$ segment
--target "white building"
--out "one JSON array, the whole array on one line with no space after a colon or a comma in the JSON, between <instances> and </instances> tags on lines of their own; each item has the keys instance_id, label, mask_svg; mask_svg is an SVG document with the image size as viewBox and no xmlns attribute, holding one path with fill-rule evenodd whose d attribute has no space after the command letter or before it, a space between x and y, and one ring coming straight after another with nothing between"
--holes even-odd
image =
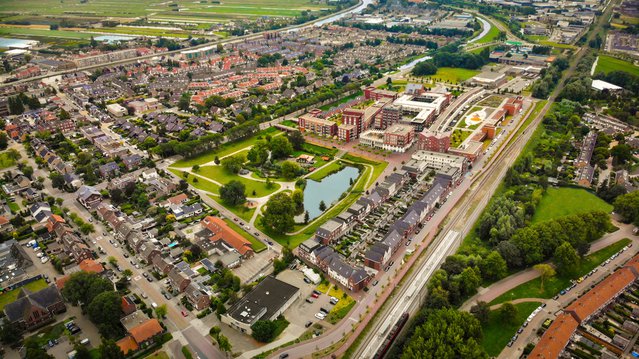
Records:
<instances>
[{"instance_id":1,"label":"white building","mask_svg":"<svg viewBox=\"0 0 639 359\"><path fill-rule=\"evenodd\" d=\"M106 106L107 111L111 114L116 117L120 117L124 116L128 114L128 112L126 108L116 103L112 104L110 104Z\"/></svg>"}]
</instances>

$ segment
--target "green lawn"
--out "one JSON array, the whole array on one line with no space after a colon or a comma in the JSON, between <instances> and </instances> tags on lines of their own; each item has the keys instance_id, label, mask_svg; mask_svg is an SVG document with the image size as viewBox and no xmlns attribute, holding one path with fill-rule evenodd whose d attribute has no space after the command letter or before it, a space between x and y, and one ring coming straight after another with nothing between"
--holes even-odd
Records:
<instances>
[{"instance_id":1,"label":"green lawn","mask_svg":"<svg viewBox=\"0 0 639 359\"><path fill-rule=\"evenodd\" d=\"M545 281L543 292L541 289L541 279L537 278L522 284L503 294L489 303L492 305L521 298L551 298L570 285L570 280L575 278L565 278L556 276ZM631 242L629 239L625 238L585 257L580 263L578 267L575 271L577 278L589 272L606 260L612 255Z\"/></svg>"},{"instance_id":2,"label":"green lawn","mask_svg":"<svg viewBox=\"0 0 639 359\"><path fill-rule=\"evenodd\" d=\"M595 69L595 73L601 72L608 73L612 71L623 71L635 76L639 76L639 67L632 64L632 63L609 56L604 55L600 55L598 59L596 68Z\"/></svg>"},{"instance_id":3,"label":"green lawn","mask_svg":"<svg viewBox=\"0 0 639 359\"><path fill-rule=\"evenodd\" d=\"M244 221L249 222L255 212L256 208L249 208L245 206L230 206L224 203L220 198L215 196L209 195L209 197L233 213Z\"/></svg>"},{"instance_id":4,"label":"green lawn","mask_svg":"<svg viewBox=\"0 0 639 359\"><path fill-rule=\"evenodd\" d=\"M344 160L356 163L363 164L367 164L373 166L373 170L372 175L366 184L360 187L360 183L357 183L356 189L363 191L375 182L380 176L386 168L389 162L379 162L360 157L355 156L348 153L341 158ZM367 177L369 175L366 173Z\"/></svg>"},{"instance_id":5,"label":"green lawn","mask_svg":"<svg viewBox=\"0 0 639 359\"><path fill-rule=\"evenodd\" d=\"M519 327L525 322L527 318L535 309L542 304L539 302L527 302L525 303L514 304L517 309L517 316L514 324L508 324L503 322L499 316L498 310L491 311L488 322L482 325L483 337L481 341L481 345L486 351L489 356L493 357L497 357L510 340L516 333Z\"/></svg>"},{"instance_id":6,"label":"green lawn","mask_svg":"<svg viewBox=\"0 0 639 359\"><path fill-rule=\"evenodd\" d=\"M158 351L160 352L156 352L146 357L146 359L169 359L169 357L167 353L163 351Z\"/></svg>"},{"instance_id":7,"label":"green lawn","mask_svg":"<svg viewBox=\"0 0 639 359\"><path fill-rule=\"evenodd\" d=\"M16 160L11 156L10 157L8 152L4 152L0 153L0 169L4 169L15 165L16 164Z\"/></svg>"},{"instance_id":8,"label":"green lawn","mask_svg":"<svg viewBox=\"0 0 639 359\"><path fill-rule=\"evenodd\" d=\"M561 49L575 49L577 48L573 45L567 44L562 44L546 40L541 40L537 42L542 45L554 47Z\"/></svg>"},{"instance_id":9,"label":"green lawn","mask_svg":"<svg viewBox=\"0 0 639 359\"><path fill-rule=\"evenodd\" d=\"M200 177L197 177L193 175L189 175L187 182L197 189L203 190L215 194L219 194L220 186L212 182ZM183 171L172 168L169 168L169 170L180 178L184 179L183 175ZM197 182L193 182L195 178L197 178Z\"/></svg>"},{"instance_id":10,"label":"green lawn","mask_svg":"<svg viewBox=\"0 0 639 359\"><path fill-rule=\"evenodd\" d=\"M44 279L41 279L30 283L20 288L7 292L0 294L0 310L3 310L4 306L16 300L21 288L24 288L30 291L35 292L40 290L48 286Z\"/></svg>"},{"instance_id":11,"label":"green lawn","mask_svg":"<svg viewBox=\"0 0 639 359\"><path fill-rule=\"evenodd\" d=\"M444 82L457 83L462 82L480 73L480 71L460 68L442 67L438 69L436 74L428 76L425 78L433 79L437 81Z\"/></svg>"},{"instance_id":12,"label":"green lawn","mask_svg":"<svg viewBox=\"0 0 639 359\"><path fill-rule=\"evenodd\" d=\"M533 223L544 221L564 216L597 210L600 210L608 213L612 211L613 207L595 195L584 189L564 187L560 188L548 188L541 200L532 219Z\"/></svg>"},{"instance_id":13,"label":"green lawn","mask_svg":"<svg viewBox=\"0 0 639 359\"><path fill-rule=\"evenodd\" d=\"M280 185L276 183L272 183L272 188L268 189L265 182L254 180L230 173L221 166L201 166L197 174L213 180L221 184L225 184L233 180L241 181L246 187L246 193L247 197L262 197L271 194L280 188Z\"/></svg>"},{"instance_id":14,"label":"green lawn","mask_svg":"<svg viewBox=\"0 0 639 359\"><path fill-rule=\"evenodd\" d=\"M71 39L89 39L96 34L94 34L63 30L56 30L34 29L29 28L9 27L0 27L0 35L7 36L17 35L31 37L29 36L42 37L49 37Z\"/></svg>"},{"instance_id":15,"label":"green lawn","mask_svg":"<svg viewBox=\"0 0 639 359\"><path fill-rule=\"evenodd\" d=\"M233 221L228 219L223 219L229 226L252 244L254 252L257 253L264 251L267 247L263 242L257 239L249 233L243 229Z\"/></svg>"},{"instance_id":16,"label":"green lawn","mask_svg":"<svg viewBox=\"0 0 639 359\"><path fill-rule=\"evenodd\" d=\"M499 35L500 31L497 27L491 24L491 27L488 33L480 39L475 42L476 43L480 44L487 43L494 41Z\"/></svg>"},{"instance_id":17,"label":"green lawn","mask_svg":"<svg viewBox=\"0 0 639 359\"><path fill-rule=\"evenodd\" d=\"M340 170L345 166L339 162L341 161L334 161L319 170L317 170L308 176L307 178L313 180L317 181L321 181L323 178Z\"/></svg>"},{"instance_id":18,"label":"green lawn","mask_svg":"<svg viewBox=\"0 0 639 359\"><path fill-rule=\"evenodd\" d=\"M338 151L336 148L329 148L309 143L304 143L302 147L302 150L311 154L319 156L326 156L331 157L336 155Z\"/></svg>"},{"instance_id":19,"label":"green lawn","mask_svg":"<svg viewBox=\"0 0 639 359\"><path fill-rule=\"evenodd\" d=\"M348 102L355 99L356 98L363 95L363 92L360 90L348 96L346 96L338 100L319 107L322 111L326 111L341 104Z\"/></svg>"},{"instance_id":20,"label":"green lawn","mask_svg":"<svg viewBox=\"0 0 639 359\"><path fill-rule=\"evenodd\" d=\"M171 165L171 167L184 168L190 168L194 165L201 165L213 161L216 156L221 159L222 158L233 153L252 146L256 141L267 135L274 136L284 133L274 128L270 128L263 131L254 136L244 140L223 144L217 149L198 156L177 161Z\"/></svg>"}]
</instances>

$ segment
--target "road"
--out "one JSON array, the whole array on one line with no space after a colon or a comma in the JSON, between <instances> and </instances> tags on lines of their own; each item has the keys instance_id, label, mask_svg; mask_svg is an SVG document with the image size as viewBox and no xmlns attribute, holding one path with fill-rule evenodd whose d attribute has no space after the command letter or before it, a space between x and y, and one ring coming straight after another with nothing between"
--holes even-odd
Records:
<instances>
[{"instance_id":1,"label":"road","mask_svg":"<svg viewBox=\"0 0 639 359\"><path fill-rule=\"evenodd\" d=\"M314 20L303 24L289 26L273 31L264 31L252 34L235 37L228 39L220 40L181 49L160 53L138 56L127 59L109 62L102 64L81 67L63 71L51 72L46 74L8 83L0 83L0 88L36 81L56 76L111 66L133 63L153 58L177 54L183 51L199 49L220 44L231 44L261 38L265 32L283 32L294 31L335 21L347 15L346 14L360 11L374 0L359 0L358 4L329 15Z\"/></svg>"}]
</instances>

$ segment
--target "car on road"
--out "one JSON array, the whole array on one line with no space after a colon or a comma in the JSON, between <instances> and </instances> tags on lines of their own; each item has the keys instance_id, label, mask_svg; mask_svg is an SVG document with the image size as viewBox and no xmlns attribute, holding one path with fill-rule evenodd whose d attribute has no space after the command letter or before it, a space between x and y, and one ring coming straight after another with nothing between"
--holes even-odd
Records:
<instances>
[{"instance_id":1,"label":"car on road","mask_svg":"<svg viewBox=\"0 0 639 359\"><path fill-rule=\"evenodd\" d=\"M267 241L268 245L273 246L274 245L272 241Z\"/></svg>"},{"instance_id":2,"label":"car on road","mask_svg":"<svg viewBox=\"0 0 639 359\"><path fill-rule=\"evenodd\" d=\"M153 277L149 276L150 277L146 277L147 281L149 282L153 282Z\"/></svg>"},{"instance_id":3,"label":"car on road","mask_svg":"<svg viewBox=\"0 0 639 359\"><path fill-rule=\"evenodd\" d=\"M384 268L384 271L387 272L389 271L391 267L389 266L388 266Z\"/></svg>"},{"instance_id":4,"label":"car on road","mask_svg":"<svg viewBox=\"0 0 639 359\"><path fill-rule=\"evenodd\" d=\"M260 234L257 232L252 233L257 237L259 237Z\"/></svg>"},{"instance_id":5,"label":"car on road","mask_svg":"<svg viewBox=\"0 0 639 359\"><path fill-rule=\"evenodd\" d=\"M236 222L237 222L240 220L237 218L232 219Z\"/></svg>"},{"instance_id":6,"label":"car on road","mask_svg":"<svg viewBox=\"0 0 639 359\"><path fill-rule=\"evenodd\" d=\"M289 354L285 353L282 354L278 357L281 359L288 358L289 356Z\"/></svg>"},{"instance_id":7,"label":"car on road","mask_svg":"<svg viewBox=\"0 0 639 359\"><path fill-rule=\"evenodd\" d=\"M163 294L166 299L169 300L173 297L172 296L170 293L166 292Z\"/></svg>"},{"instance_id":8,"label":"car on road","mask_svg":"<svg viewBox=\"0 0 639 359\"><path fill-rule=\"evenodd\" d=\"M566 291L565 290L561 290L560 293L560 295L565 295L566 293Z\"/></svg>"},{"instance_id":9,"label":"car on road","mask_svg":"<svg viewBox=\"0 0 639 359\"><path fill-rule=\"evenodd\" d=\"M182 309L181 313L183 317L187 317L188 315L188 313L183 310Z\"/></svg>"},{"instance_id":10,"label":"car on road","mask_svg":"<svg viewBox=\"0 0 639 359\"><path fill-rule=\"evenodd\" d=\"M147 299L148 297L148 295L147 294L143 292L141 295L143 299Z\"/></svg>"},{"instance_id":11,"label":"car on road","mask_svg":"<svg viewBox=\"0 0 639 359\"><path fill-rule=\"evenodd\" d=\"M374 280L372 283L372 286L376 286L379 282L378 280Z\"/></svg>"}]
</instances>

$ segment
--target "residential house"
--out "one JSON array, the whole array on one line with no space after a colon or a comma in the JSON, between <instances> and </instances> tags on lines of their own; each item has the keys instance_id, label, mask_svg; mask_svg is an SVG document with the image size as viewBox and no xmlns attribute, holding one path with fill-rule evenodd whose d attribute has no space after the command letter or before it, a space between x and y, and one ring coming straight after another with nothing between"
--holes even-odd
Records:
<instances>
[{"instance_id":1,"label":"residential house","mask_svg":"<svg viewBox=\"0 0 639 359\"><path fill-rule=\"evenodd\" d=\"M211 216L207 216L201 221L201 226L210 232L211 236L208 238L213 242L221 242L220 244L233 249L240 253L240 254L244 259L252 257L254 255L254 251L250 242L233 230L220 218Z\"/></svg>"},{"instance_id":2,"label":"residential house","mask_svg":"<svg viewBox=\"0 0 639 359\"><path fill-rule=\"evenodd\" d=\"M156 271L162 275L168 275L171 270L173 269L173 265L160 256L154 256L151 261L154 269Z\"/></svg>"},{"instance_id":3,"label":"residential house","mask_svg":"<svg viewBox=\"0 0 639 359\"><path fill-rule=\"evenodd\" d=\"M190 278L183 273L183 272L176 268L172 268L168 275L169 282L173 289L178 292L183 293L191 282Z\"/></svg>"},{"instance_id":4,"label":"residential house","mask_svg":"<svg viewBox=\"0 0 639 359\"><path fill-rule=\"evenodd\" d=\"M54 315L61 313L66 311L66 306L58 289L54 286L49 286L39 291L33 293L25 288L21 288L16 300L6 305L3 310L7 321L14 330L33 330L54 321Z\"/></svg>"},{"instance_id":5,"label":"residential house","mask_svg":"<svg viewBox=\"0 0 639 359\"><path fill-rule=\"evenodd\" d=\"M128 335L116 343L125 354L130 354L140 349L142 349L151 345L156 341L158 337L164 333L164 328L162 327L157 319L153 318L145 321L140 324L135 326L128 330Z\"/></svg>"},{"instance_id":6,"label":"residential house","mask_svg":"<svg viewBox=\"0 0 639 359\"><path fill-rule=\"evenodd\" d=\"M185 291L186 298L192 303L197 310L202 310L210 306L210 298L198 285L194 283L190 283L187 287Z\"/></svg>"},{"instance_id":7,"label":"residential house","mask_svg":"<svg viewBox=\"0 0 639 359\"><path fill-rule=\"evenodd\" d=\"M84 185L78 190L77 195L77 200L86 208L91 210L95 208L100 203L102 199L102 194L93 187Z\"/></svg>"}]
</instances>

